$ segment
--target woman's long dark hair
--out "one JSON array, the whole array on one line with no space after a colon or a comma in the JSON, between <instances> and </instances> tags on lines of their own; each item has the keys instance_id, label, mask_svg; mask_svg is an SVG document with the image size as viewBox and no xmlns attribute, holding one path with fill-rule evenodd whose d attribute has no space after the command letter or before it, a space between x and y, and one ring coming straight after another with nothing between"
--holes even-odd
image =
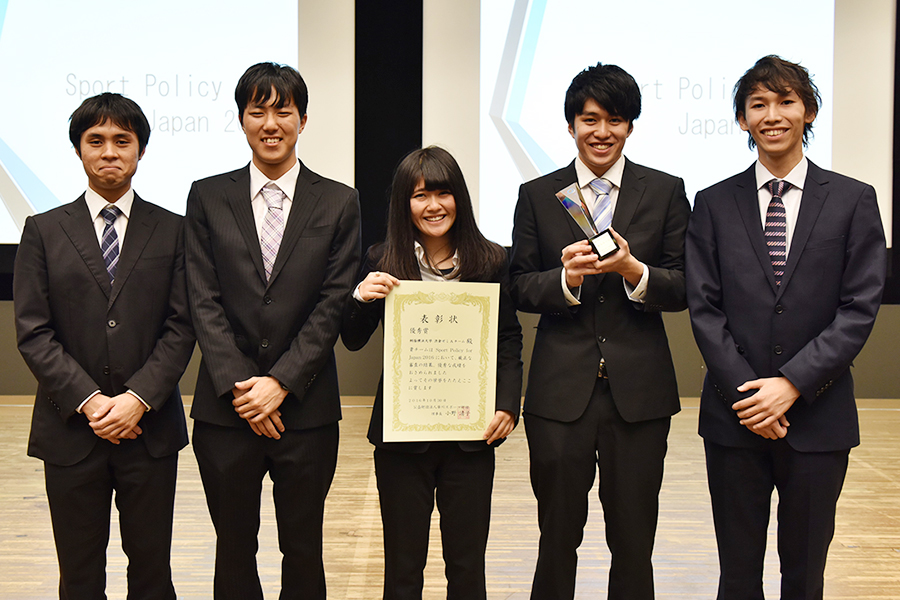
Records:
<instances>
[{"instance_id":1,"label":"woman's long dark hair","mask_svg":"<svg viewBox=\"0 0 900 600\"><path fill-rule=\"evenodd\" d=\"M401 279L420 279L420 270L414 248L414 243L419 232L412 221L410 199L420 179L424 180L425 189L429 191L447 190L453 195L456 206L456 219L449 232L459 256L459 279L463 281L484 281L496 274L506 260L505 250L500 246L486 239L479 230L475 219L470 196L460 167L450 153L439 147L432 146L412 151L401 160L394 173L391 189L385 250L378 268Z\"/></svg>"}]
</instances>

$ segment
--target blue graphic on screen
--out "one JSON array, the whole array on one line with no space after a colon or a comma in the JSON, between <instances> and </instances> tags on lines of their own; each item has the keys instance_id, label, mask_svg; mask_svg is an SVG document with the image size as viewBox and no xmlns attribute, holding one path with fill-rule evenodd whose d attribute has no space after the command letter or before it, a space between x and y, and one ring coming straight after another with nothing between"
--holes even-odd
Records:
<instances>
[{"instance_id":1,"label":"blue graphic on screen","mask_svg":"<svg viewBox=\"0 0 900 600\"><path fill-rule=\"evenodd\" d=\"M489 115L522 177L526 180L555 169L557 165L521 124L522 112L547 0L518 0L514 7Z\"/></svg>"},{"instance_id":2,"label":"blue graphic on screen","mask_svg":"<svg viewBox=\"0 0 900 600\"><path fill-rule=\"evenodd\" d=\"M529 18L519 52L519 58L511 89L504 119L537 169L537 173L545 173L553 170L557 167L555 163L526 130L521 123L522 110L528 86L546 4L546 0L537 0L532 3Z\"/></svg>"},{"instance_id":3,"label":"blue graphic on screen","mask_svg":"<svg viewBox=\"0 0 900 600\"><path fill-rule=\"evenodd\" d=\"M26 216L34 212L36 207L39 210L45 210L58 204L57 200L51 192L16 154L2 138L0 138L0 195L7 210L16 222L23 222ZM8 0L0 0L0 39L2 39L4 22L8 6Z\"/></svg>"},{"instance_id":4,"label":"blue graphic on screen","mask_svg":"<svg viewBox=\"0 0 900 600\"><path fill-rule=\"evenodd\" d=\"M42 212L59 205L58 199L0 137L0 165L3 165L7 172L16 182L27 198L23 200L33 206L36 212Z\"/></svg>"},{"instance_id":5,"label":"blue graphic on screen","mask_svg":"<svg viewBox=\"0 0 900 600\"><path fill-rule=\"evenodd\" d=\"M205 0L156 0L151 11L146 3L118 2L94 2L87 11L84 3L55 0L0 0L0 81L11 82L0 96L0 211L0 244L17 243L27 216L68 203L86 189L87 179L67 134L70 116L86 98L105 92L118 93L135 101L146 115L152 134L132 184L142 198L183 215L191 181L247 163L247 144L238 123L234 102L230 92L247 66L266 59L295 66L298 58L297 0L272 0L266 3L267 11L248 13L240 0L220 0L213 11ZM109 47L95 40L117 39L125 34L129 43ZM248 30L266 30L265 40L245 35ZM35 43L35 24L39 24L41 39L53 39L53 43ZM283 17L273 23L271 13ZM140 21L140 28L127 26Z\"/></svg>"}]
</instances>

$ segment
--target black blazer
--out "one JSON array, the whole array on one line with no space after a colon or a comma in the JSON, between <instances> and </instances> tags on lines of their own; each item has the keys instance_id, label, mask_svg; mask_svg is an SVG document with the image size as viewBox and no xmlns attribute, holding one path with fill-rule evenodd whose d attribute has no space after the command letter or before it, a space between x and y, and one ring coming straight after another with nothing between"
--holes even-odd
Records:
<instances>
[{"instance_id":1,"label":"black blazer","mask_svg":"<svg viewBox=\"0 0 900 600\"><path fill-rule=\"evenodd\" d=\"M674 368L660 311L680 311L686 307L684 288L684 236L690 211L682 179L626 161L612 226L627 240L632 254L649 267L649 281L644 305L628 301L621 275L612 273L587 276L581 288L581 305L568 307L561 286L561 249L586 237L554 195L577 180L574 164L521 185L515 215L510 271L512 296L519 310L541 314L535 341L523 412L563 422L572 422L583 414L596 383L600 358L605 358L611 393L619 413L629 423L670 416L680 409Z\"/></svg>"},{"instance_id":2,"label":"black blazer","mask_svg":"<svg viewBox=\"0 0 900 600\"><path fill-rule=\"evenodd\" d=\"M871 331L880 303L886 271L885 240L873 187L810 164L782 284L776 288L760 215L754 167L698 193L687 237L687 288L694 336L709 368L701 396L700 435L723 446L756 447L769 441L743 427L730 405L753 392L741 394L735 389L747 380L784 375L800 390L801 396L785 415L790 423L786 440L794 449L805 452L843 450L859 444L859 432L850 367Z\"/></svg>"},{"instance_id":3,"label":"black blazer","mask_svg":"<svg viewBox=\"0 0 900 600\"><path fill-rule=\"evenodd\" d=\"M193 183L187 202L187 266L190 301L202 357L191 415L196 420L226 426L246 426L232 406L234 383L255 376L272 375L291 390L279 410L286 428L307 429L335 422L341 417L337 374L333 349L338 335L342 310L358 269L360 251L358 194L354 189L315 174L301 164L293 202L271 278L267 283L251 206L249 166Z\"/></svg>"},{"instance_id":4,"label":"black blazer","mask_svg":"<svg viewBox=\"0 0 900 600\"><path fill-rule=\"evenodd\" d=\"M500 283L496 396L496 409L510 411L518 423L521 403L522 371L521 353L522 349L522 335L515 308L509 295L507 269L505 263L501 270L485 281ZM341 337L346 347L352 351L358 350L364 346L377 328L384 315L384 300L379 300L368 303L360 303L348 294L341 329ZM378 386L368 432L368 439L373 445L390 450L413 453L424 453L431 445L427 442L397 442L387 443L383 441L383 375ZM383 255L383 244L378 244L368 249L359 277L360 282L372 271L378 270L378 265ZM476 451L489 448L484 441L457 442L464 451ZM492 445L498 445L505 440L499 440Z\"/></svg>"},{"instance_id":5,"label":"black blazer","mask_svg":"<svg viewBox=\"0 0 900 600\"><path fill-rule=\"evenodd\" d=\"M192 353L194 341L187 301L182 218L135 196L127 231L122 245L115 283L111 286L90 214L82 195L77 201L27 219L16 258L14 278L14 296L18 348L38 382L28 453L54 465L69 466L81 461L101 439L94 434L86 417L75 410L96 389L111 397L132 389L153 408L140 419L141 439L154 458L173 454L188 443L181 397L177 385Z\"/></svg>"}]
</instances>

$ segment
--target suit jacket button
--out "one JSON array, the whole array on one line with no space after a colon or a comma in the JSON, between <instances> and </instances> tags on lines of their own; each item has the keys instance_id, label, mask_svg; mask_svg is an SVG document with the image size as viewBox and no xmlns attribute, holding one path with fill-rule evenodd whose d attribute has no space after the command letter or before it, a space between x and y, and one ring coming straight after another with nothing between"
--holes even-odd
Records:
<instances>
[{"instance_id":1,"label":"suit jacket button","mask_svg":"<svg viewBox=\"0 0 900 600\"><path fill-rule=\"evenodd\" d=\"M783 353L783 349L781 345L775 345L774 347L774 351L776 355L780 355Z\"/></svg>"},{"instance_id":2,"label":"suit jacket button","mask_svg":"<svg viewBox=\"0 0 900 600\"><path fill-rule=\"evenodd\" d=\"M601 294L598 298L598 302L600 303L604 303L605 301L605 297L602 295Z\"/></svg>"},{"instance_id":3,"label":"suit jacket button","mask_svg":"<svg viewBox=\"0 0 900 600\"><path fill-rule=\"evenodd\" d=\"M269 340L264 338L265 339L262 339L260 343L261 347L266 348L268 348L269 344Z\"/></svg>"},{"instance_id":4,"label":"suit jacket button","mask_svg":"<svg viewBox=\"0 0 900 600\"><path fill-rule=\"evenodd\" d=\"M601 343L605 343L606 339L605 337L599 335L598 340Z\"/></svg>"},{"instance_id":5,"label":"suit jacket button","mask_svg":"<svg viewBox=\"0 0 900 600\"><path fill-rule=\"evenodd\" d=\"M112 328L116 327L117 323L115 320L111 319L109 320L108 321L108 325L111 329Z\"/></svg>"},{"instance_id":6,"label":"suit jacket button","mask_svg":"<svg viewBox=\"0 0 900 600\"><path fill-rule=\"evenodd\" d=\"M267 306L268 305L272 303L272 300L270 296L265 296L264 298L264 302Z\"/></svg>"},{"instance_id":7,"label":"suit jacket button","mask_svg":"<svg viewBox=\"0 0 900 600\"><path fill-rule=\"evenodd\" d=\"M107 365L103 367L103 374L105 375L109 375L110 373L110 369L108 365Z\"/></svg>"},{"instance_id":8,"label":"suit jacket button","mask_svg":"<svg viewBox=\"0 0 900 600\"><path fill-rule=\"evenodd\" d=\"M739 354L744 354L744 348L740 345L736 345L736 349Z\"/></svg>"},{"instance_id":9,"label":"suit jacket button","mask_svg":"<svg viewBox=\"0 0 900 600\"><path fill-rule=\"evenodd\" d=\"M776 305L775 310L774 308L776 314L781 314L785 311L784 310L783 306L779 304L780 305Z\"/></svg>"}]
</instances>

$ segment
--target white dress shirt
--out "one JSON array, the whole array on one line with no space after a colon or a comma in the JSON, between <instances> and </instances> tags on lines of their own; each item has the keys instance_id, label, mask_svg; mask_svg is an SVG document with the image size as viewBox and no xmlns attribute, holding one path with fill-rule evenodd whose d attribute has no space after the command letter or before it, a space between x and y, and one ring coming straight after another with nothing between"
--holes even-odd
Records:
<instances>
[{"instance_id":1,"label":"white dress shirt","mask_svg":"<svg viewBox=\"0 0 900 600\"><path fill-rule=\"evenodd\" d=\"M113 205L121 211L124 218L120 217L114 222L114 227L118 236L119 242L120 254L124 246L125 236L134 198L134 191L130 187L116 202L111 203L102 197L96 192L89 187L85 193L85 199L88 209L93 221L95 231L97 236L98 244L102 242L102 235L105 228L105 220L100 214L103 209L109 206Z\"/></svg>"},{"instance_id":2,"label":"white dress shirt","mask_svg":"<svg viewBox=\"0 0 900 600\"><path fill-rule=\"evenodd\" d=\"M287 224L300 171L300 164L298 159L286 173L276 180L272 180L265 176L251 160L250 167L250 197L257 235L259 238L268 208L261 191L270 182L275 184L286 196L283 203L282 212L285 225Z\"/></svg>"},{"instance_id":3,"label":"white dress shirt","mask_svg":"<svg viewBox=\"0 0 900 600\"><path fill-rule=\"evenodd\" d=\"M112 204L89 187L84 194L88 210L91 215L99 246L102 242L102 235L106 225L105 219L100 215L103 209L113 205L121 211L122 215L114 222L113 226L118 236L120 253L124 247L125 235L129 221L135 195L133 189L129 188L122 196ZM99 389L93 392L76 408L76 412L81 413L83 407L91 398L100 393ZM130 389L126 391L142 402L146 410L150 410L150 406L135 392Z\"/></svg>"},{"instance_id":4,"label":"white dress shirt","mask_svg":"<svg viewBox=\"0 0 900 600\"><path fill-rule=\"evenodd\" d=\"M800 161L782 180L789 182L792 186L788 191L783 193L782 200L786 210L786 256L789 256L792 238L798 218L802 196L802 192L808 172L808 159L804 156ZM757 160L755 164L755 170L761 225L765 229L766 216L772 196L765 184L773 179L780 179L773 176L763 164Z\"/></svg>"}]
</instances>

